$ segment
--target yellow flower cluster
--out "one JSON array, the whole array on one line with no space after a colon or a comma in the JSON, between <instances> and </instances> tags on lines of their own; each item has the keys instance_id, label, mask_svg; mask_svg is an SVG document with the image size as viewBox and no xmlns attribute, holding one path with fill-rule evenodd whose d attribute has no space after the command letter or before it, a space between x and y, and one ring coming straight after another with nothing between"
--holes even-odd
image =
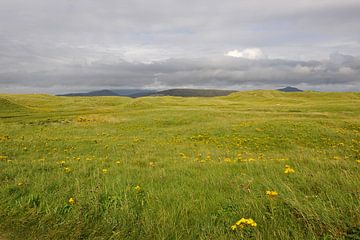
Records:
<instances>
[{"instance_id":1,"label":"yellow flower cluster","mask_svg":"<svg viewBox=\"0 0 360 240\"><path fill-rule=\"evenodd\" d=\"M138 184L135 188L134 186L134 190L137 192L141 192L141 188Z\"/></svg>"},{"instance_id":2,"label":"yellow flower cluster","mask_svg":"<svg viewBox=\"0 0 360 240\"><path fill-rule=\"evenodd\" d=\"M284 173L289 174L293 173L296 171L288 165L285 165Z\"/></svg>"},{"instance_id":3,"label":"yellow flower cluster","mask_svg":"<svg viewBox=\"0 0 360 240\"><path fill-rule=\"evenodd\" d=\"M66 162L63 160L62 161L58 161L58 164L61 165L65 165Z\"/></svg>"},{"instance_id":4,"label":"yellow flower cluster","mask_svg":"<svg viewBox=\"0 0 360 240\"><path fill-rule=\"evenodd\" d=\"M76 200L75 199L71 197L72 198L69 198L68 202L70 205L74 205L76 202Z\"/></svg>"},{"instance_id":5,"label":"yellow flower cluster","mask_svg":"<svg viewBox=\"0 0 360 240\"><path fill-rule=\"evenodd\" d=\"M255 227L257 226L257 224L253 219L249 218L250 219L242 218L241 219L237 221L234 225L231 226L231 229L234 231L240 228L241 229L245 228L246 226Z\"/></svg>"},{"instance_id":6,"label":"yellow flower cluster","mask_svg":"<svg viewBox=\"0 0 360 240\"><path fill-rule=\"evenodd\" d=\"M266 191L266 195L271 198L273 198L277 196L278 196L278 192L274 191Z\"/></svg>"}]
</instances>

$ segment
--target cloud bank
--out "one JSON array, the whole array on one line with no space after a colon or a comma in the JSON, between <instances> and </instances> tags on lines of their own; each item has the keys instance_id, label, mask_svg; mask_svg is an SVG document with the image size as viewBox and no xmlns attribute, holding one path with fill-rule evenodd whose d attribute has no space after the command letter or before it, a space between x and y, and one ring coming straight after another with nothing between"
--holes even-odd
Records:
<instances>
[{"instance_id":1,"label":"cloud bank","mask_svg":"<svg viewBox=\"0 0 360 240\"><path fill-rule=\"evenodd\" d=\"M245 90L252 89L273 89L290 85L310 90L333 91L360 91L360 58L337 53L331 55L329 59L322 61L306 61L275 59L252 59L237 57L229 57L225 56L213 58L200 58L170 59L148 63L121 61L114 63L106 63L102 61L96 61L86 64L67 65L61 64L55 68L42 71L29 71L25 67L23 71L1 72L0 76L2 80L0 84L1 89L29 91L39 90L59 93L77 90L86 90L110 88L150 88L154 89L177 88L212 88ZM29 69L36 69L35 66Z\"/></svg>"}]
</instances>

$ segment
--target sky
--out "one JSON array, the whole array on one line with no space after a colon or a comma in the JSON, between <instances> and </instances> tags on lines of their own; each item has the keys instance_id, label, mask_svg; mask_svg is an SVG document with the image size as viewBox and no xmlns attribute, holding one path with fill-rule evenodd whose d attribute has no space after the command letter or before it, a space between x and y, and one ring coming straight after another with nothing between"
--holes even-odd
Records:
<instances>
[{"instance_id":1,"label":"sky","mask_svg":"<svg viewBox=\"0 0 360 240\"><path fill-rule=\"evenodd\" d=\"M61 93L109 89L141 88L152 89L185 88L209 88L243 90L258 89L274 89L289 86L295 86L305 90L326 91L360 91L360 0L304 0L300 1L274 0L125 0L0 0L0 93Z\"/></svg>"}]
</instances>

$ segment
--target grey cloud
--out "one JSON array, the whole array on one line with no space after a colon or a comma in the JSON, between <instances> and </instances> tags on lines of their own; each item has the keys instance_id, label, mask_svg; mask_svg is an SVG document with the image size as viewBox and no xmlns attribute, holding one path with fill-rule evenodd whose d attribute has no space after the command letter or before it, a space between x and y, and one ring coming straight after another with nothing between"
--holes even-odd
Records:
<instances>
[{"instance_id":1,"label":"grey cloud","mask_svg":"<svg viewBox=\"0 0 360 240\"><path fill-rule=\"evenodd\" d=\"M239 58L222 57L216 58L176 59L171 59L148 64L142 63L134 63L123 61L116 64L105 64L98 61L88 65L77 65L67 66L57 70L38 72L20 72L8 74L4 73L0 74L0 78L5 80L1 82L0 86L11 86L15 89L19 86L47 88L58 86L65 88L69 86L73 89L89 89L135 87L163 88L180 87L212 87L228 89L254 89L267 87L274 88L288 85L299 86L305 86L309 89L316 89L328 85L332 87L324 90L343 91L352 86L352 90L360 91L360 81L358 77L360 72L360 58L338 54L333 54L328 61L297 61L273 59L251 60Z\"/></svg>"}]
</instances>

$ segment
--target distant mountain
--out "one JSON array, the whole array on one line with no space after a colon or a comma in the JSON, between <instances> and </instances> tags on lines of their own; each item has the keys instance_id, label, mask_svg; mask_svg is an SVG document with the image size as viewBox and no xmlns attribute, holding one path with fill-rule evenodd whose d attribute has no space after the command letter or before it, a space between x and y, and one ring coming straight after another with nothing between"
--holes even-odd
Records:
<instances>
[{"instance_id":1,"label":"distant mountain","mask_svg":"<svg viewBox=\"0 0 360 240\"><path fill-rule=\"evenodd\" d=\"M85 93L73 93L58 95L61 96L119 96L118 94L113 91L109 90L100 90L96 91L93 91Z\"/></svg>"},{"instance_id":2,"label":"distant mountain","mask_svg":"<svg viewBox=\"0 0 360 240\"><path fill-rule=\"evenodd\" d=\"M160 91L153 94L151 95L156 96L171 96L190 97L209 97L222 96L226 96L237 91L232 90L225 90L205 89L170 89L168 90Z\"/></svg>"},{"instance_id":3,"label":"distant mountain","mask_svg":"<svg viewBox=\"0 0 360 240\"><path fill-rule=\"evenodd\" d=\"M230 90L226 90L204 89L170 89L162 91L149 90L143 89L122 89L118 90L103 90L95 91L84 93L73 93L58 95L61 96L126 96L134 98L142 97L147 96L170 96L191 97L207 97L222 96L226 96L237 91Z\"/></svg>"},{"instance_id":4,"label":"distant mountain","mask_svg":"<svg viewBox=\"0 0 360 240\"><path fill-rule=\"evenodd\" d=\"M120 96L127 96L136 98L137 97L147 96L157 92L156 90L140 89L122 89L118 90L111 90L116 93Z\"/></svg>"},{"instance_id":5,"label":"distant mountain","mask_svg":"<svg viewBox=\"0 0 360 240\"><path fill-rule=\"evenodd\" d=\"M112 90L108 90L104 89L106 90L101 90L88 92L84 93L76 93L62 94L57 96L120 96L137 97L151 95L152 93L156 93L157 92L153 90L135 89L128 89Z\"/></svg>"},{"instance_id":6,"label":"distant mountain","mask_svg":"<svg viewBox=\"0 0 360 240\"><path fill-rule=\"evenodd\" d=\"M297 88L289 86L281 89L277 89L278 91L287 92L302 92L304 91Z\"/></svg>"}]
</instances>

